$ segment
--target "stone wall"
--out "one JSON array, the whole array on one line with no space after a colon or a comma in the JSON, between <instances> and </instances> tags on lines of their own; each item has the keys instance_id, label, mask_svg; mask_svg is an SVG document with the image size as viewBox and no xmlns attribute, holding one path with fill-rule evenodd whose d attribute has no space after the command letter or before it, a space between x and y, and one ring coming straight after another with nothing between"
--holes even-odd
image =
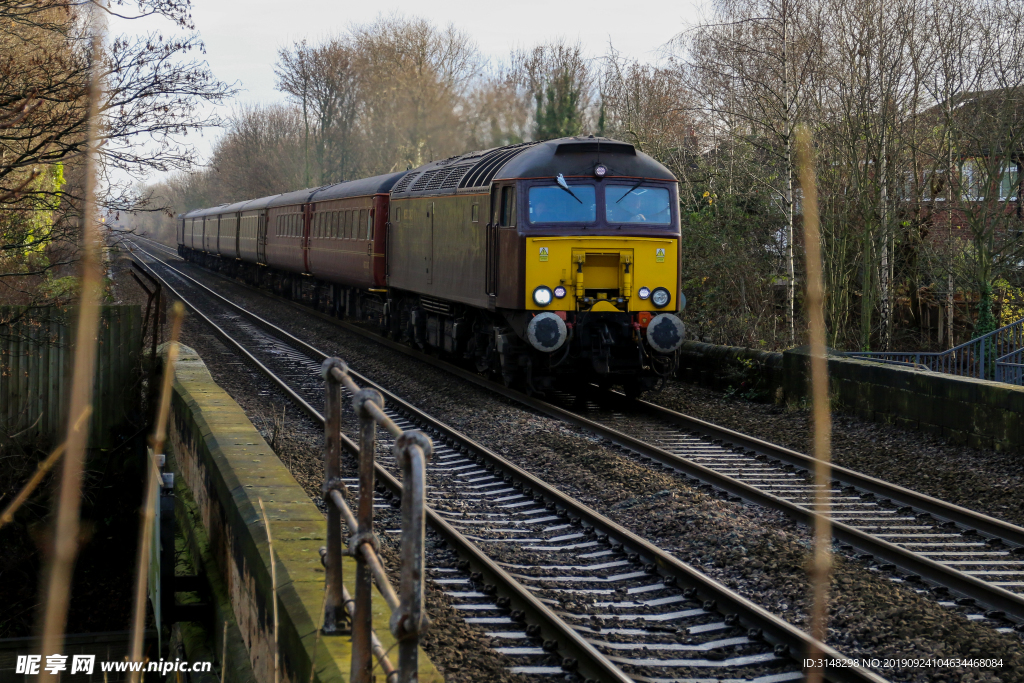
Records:
<instances>
[{"instance_id":1,"label":"stone wall","mask_svg":"<svg viewBox=\"0 0 1024 683\"><path fill-rule=\"evenodd\" d=\"M223 579L257 681L273 682L273 604L269 549L259 503L262 499L270 525L276 559L281 683L309 683L314 668L317 682L348 681L350 666L350 636L320 637L313 653L323 600L325 572L320 562L318 547L325 545L326 523L323 515L269 447L234 400L213 381L203 361L190 349L184 346L175 373L170 440L176 472L190 491L209 539L212 554ZM386 651L395 643L388 627L390 612L381 595L374 593L374 627ZM419 681L437 683L443 680L426 656L420 653ZM346 556L343 570L348 590L354 594L355 561Z\"/></svg>"},{"instance_id":2,"label":"stone wall","mask_svg":"<svg viewBox=\"0 0 1024 683\"><path fill-rule=\"evenodd\" d=\"M948 438L955 443L978 448L1020 451L1024 448L1024 387L845 357L832 356L828 362L831 392L842 408L870 421L886 422ZM808 349L801 347L783 353L784 389L787 400L807 396Z\"/></svg>"},{"instance_id":3,"label":"stone wall","mask_svg":"<svg viewBox=\"0 0 1024 683\"><path fill-rule=\"evenodd\" d=\"M870 421L885 422L947 438L957 444L1001 450L1024 451L1024 387L833 355L828 360L831 393L835 401L834 406ZM807 347L800 347L780 353L686 341L681 350L680 375L686 381L711 385L719 389L747 387L759 398L798 402L808 397L807 373L809 356Z\"/></svg>"}]
</instances>

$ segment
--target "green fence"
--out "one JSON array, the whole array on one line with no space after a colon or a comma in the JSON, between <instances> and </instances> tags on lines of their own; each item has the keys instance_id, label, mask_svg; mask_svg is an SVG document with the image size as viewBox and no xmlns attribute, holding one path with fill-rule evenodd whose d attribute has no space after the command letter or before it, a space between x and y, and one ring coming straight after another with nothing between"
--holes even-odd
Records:
<instances>
[{"instance_id":1,"label":"green fence","mask_svg":"<svg viewBox=\"0 0 1024 683\"><path fill-rule=\"evenodd\" d=\"M44 439L55 445L63 438L66 427L66 414L73 349L75 310L59 308L30 308L3 306L0 310L0 428L6 437L16 436L19 441ZM91 422L89 448L111 449L120 444L126 429L141 422L141 377L143 318L140 305L101 307L93 407Z\"/></svg>"}]
</instances>

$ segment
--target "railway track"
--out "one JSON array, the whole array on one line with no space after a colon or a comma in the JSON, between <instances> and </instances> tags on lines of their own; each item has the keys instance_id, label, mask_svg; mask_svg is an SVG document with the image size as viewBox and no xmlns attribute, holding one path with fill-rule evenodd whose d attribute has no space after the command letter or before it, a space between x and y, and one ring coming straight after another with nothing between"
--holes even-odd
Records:
<instances>
[{"instance_id":1,"label":"railway track","mask_svg":"<svg viewBox=\"0 0 1024 683\"><path fill-rule=\"evenodd\" d=\"M941 605L972 609L969 619L988 620L997 631L1024 630L1024 528L837 466L833 466L831 491L833 534L843 549L856 554L862 561L921 591L928 591ZM714 488L726 495L780 510L798 522L813 525L813 458L644 401L631 401L617 393L595 391L586 399L562 392L544 400L526 395L451 364L375 334L357 325L346 323L303 306L304 311L448 371L545 414L576 425L642 459L692 477L698 485Z\"/></svg>"},{"instance_id":2,"label":"railway track","mask_svg":"<svg viewBox=\"0 0 1024 683\"><path fill-rule=\"evenodd\" d=\"M713 679L773 683L803 679L798 658L813 644L808 636L610 520L353 372L361 384L379 389L385 397L387 412L403 429L420 428L431 434L436 445L428 471L428 523L463 559L455 566L434 565L427 557L428 576L451 597L455 609L486 630L497 650L515 660L513 671L538 678L570 674L580 681L599 680L667 683ZM325 354L218 295L147 250L135 256L223 339L315 419L322 422L319 368ZM386 433L380 431L381 455L378 460L379 504L397 495L400 488ZM829 668L825 678L835 681L884 681L864 668ZM843 657L826 646L826 657Z\"/></svg>"}]
</instances>

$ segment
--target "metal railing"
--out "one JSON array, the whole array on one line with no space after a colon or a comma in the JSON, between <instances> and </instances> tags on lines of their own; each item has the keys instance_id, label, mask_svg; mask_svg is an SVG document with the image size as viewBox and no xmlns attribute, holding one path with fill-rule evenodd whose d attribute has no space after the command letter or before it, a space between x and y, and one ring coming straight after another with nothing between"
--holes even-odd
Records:
<instances>
[{"instance_id":1,"label":"metal railing","mask_svg":"<svg viewBox=\"0 0 1024 683\"><path fill-rule=\"evenodd\" d=\"M943 373L1021 385L1024 381L1024 318L943 352L843 352L844 356L900 365L912 365Z\"/></svg>"},{"instance_id":2,"label":"metal railing","mask_svg":"<svg viewBox=\"0 0 1024 683\"><path fill-rule=\"evenodd\" d=\"M430 624L423 607L425 496L425 467L432 450L432 441L420 431L403 431L385 414L383 397L377 390L360 388L349 375L347 365L338 358L329 358L323 362L321 373L325 383L325 477L323 492L328 512L327 547L320 550L327 574L323 633L340 635L350 632L352 637L351 682L370 683L374 680L372 657L376 657L385 675L386 683L412 683L418 680L419 637ZM373 532L373 512L376 429L379 424L395 438L394 453L402 474L401 578L399 594L393 589L380 559L378 541ZM342 493L346 488L341 477L341 455L344 439L341 432L342 386L350 392L359 425L358 464L359 485L357 514L353 515ZM398 642L398 667L393 666L372 628L372 593L374 582L391 611L390 630ZM350 596L342 581L342 520L351 532L347 553L356 559L355 597Z\"/></svg>"}]
</instances>

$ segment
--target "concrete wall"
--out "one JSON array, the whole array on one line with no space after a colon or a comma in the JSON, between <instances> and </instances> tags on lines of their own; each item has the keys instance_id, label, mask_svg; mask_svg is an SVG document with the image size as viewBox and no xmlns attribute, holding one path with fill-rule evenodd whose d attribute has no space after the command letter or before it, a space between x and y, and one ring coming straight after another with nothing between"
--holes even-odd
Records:
<instances>
[{"instance_id":1,"label":"concrete wall","mask_svg":"<svg viewBox=\"0 0 1024 683\"><path fill-rule=\"evenodd\" d=\"M981 448L1024 451L1024 387L915 369L833 355L829 360L830 389L840 408L869 421L885 422L945 437L956 443ZM684 380L711 384L719 388L748 386L760 397L798 401L807 397L808 349L801 347L778 353L685 341L681 351L680 373Z\"/></svg>"},{"instance_id":2,"label":"concrete wall","mask_svg":"<svg viewBox=\"0 0 1024 683\"><path fill-rule=\"evenodd\" d=\"M828 362L830 390L843 408L866 420L886 422L948 438L955 443L980 448L1017 451L1024 450L1024 387L842 357L831 357ZM783 353L784 389L787 399L806 396L808 357L806 346Z\"/></svg>"},{"instance_id":3,"label":"concrete wall","mask_svg":"<svg viewBox=\"0 0 1024 683\"><path fill-rule=\"evenodd\" d=\"M268 543L258 501L262 498L270 523L276 558L281 682L309 683L311 668L315 668L317 681L348 681L350 666L350 636L319 637L313 665L314 642L321 618L325 574L317 549L325 544L326 524L324 517L229 395L215 384L200 357L184 346L175 373L170 440L177 472L193 496L215 560L226 585L235 617L257 681L273 682L273 625L271 580ZM386 651L395 643L387 626L390 612L381 596L374 592L374 625ZM420 653L420 681L443 681L426 656ZM354 593L355 561L346 556L344 574L348 590Z\"/></svg>"}]
</instances>

